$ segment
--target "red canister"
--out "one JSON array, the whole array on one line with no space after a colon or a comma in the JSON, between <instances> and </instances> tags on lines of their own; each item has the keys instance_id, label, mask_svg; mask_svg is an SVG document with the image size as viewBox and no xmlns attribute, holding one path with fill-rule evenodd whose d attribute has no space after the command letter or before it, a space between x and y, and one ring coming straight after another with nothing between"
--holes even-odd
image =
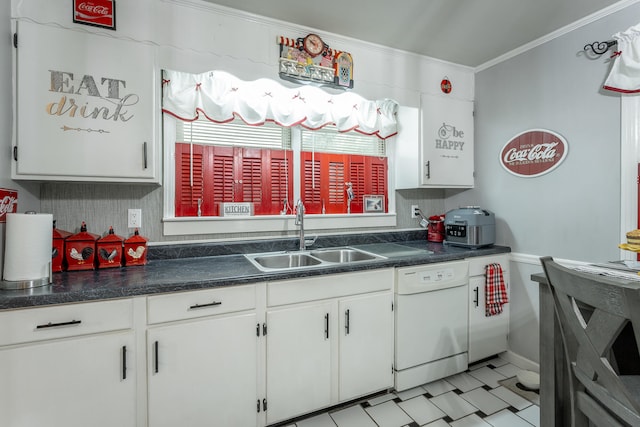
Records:
<instances>
[{"instance_id":1,"label":"red canister","mask_svg":"<svg viewBox=\"0 0 640 427\"><path fill-rule=\"evenodd\" d=\"M67 231L61 230L56 227L56 222L54 219L53 226L52 256L52 272L60 272L66 269L65 256L65 239L73 234Z\"/></svg>"},{"instance_id":2,"label":"red canister","mask_svg":"<svg viewBox=\"0 0 640 427\"><path fill-rule=\"evenodd\" d=\"M439 243L444 241L445 234L445 230L444 223L445 215L435 215L428 218L427 235L427 240L430 242L437 242Z\"/></svg>"},{"instance_id":3,"label":"red canister","mask_svg":"<svg viewBox=\"0 0 640 427\"><path fill-rule=\"evenodd\" d=\"M124 257L126 266L139 265L146 265L146 259L147 239L139 235L138 229L135 229L134 235L124 241Z\"/></svg>"},{"instance_id":4,"label":"red canister","mask_svg":"<svg viewBox=\"0 0 640 427\"><path fill-rule=\"evenodd\" d=\"M84 221L81 224L80 232L68 237L65 241L65 256L69 272L70 271L81 270L94 270L95 254L96 242L100 236L99 235L87 232L87 227Z\"/></svg>"},{"instance_id":5,"label":"red canister","mask_svg":"<svg viewBox=\"0 0 640 427\"><path fill-rule=\"evenodd\" d=\"M97 254L98 268L113 268L122 266L122 254L124 238L121 237L115 234L112 226L111 226L107 235L101 238L97 242Z\"/></svg>"}]
</instances>

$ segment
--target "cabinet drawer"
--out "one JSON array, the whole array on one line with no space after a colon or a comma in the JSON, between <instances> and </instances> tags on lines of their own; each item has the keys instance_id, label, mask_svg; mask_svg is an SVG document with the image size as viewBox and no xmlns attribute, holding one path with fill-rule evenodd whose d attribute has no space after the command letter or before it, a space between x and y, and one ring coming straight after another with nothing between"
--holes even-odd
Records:
<instances>
[{"instance_id":1,"label":"cabinet drawer","mask_svg":"<svg viewBox=\"0 0 640 427\"><path fill-rule=\"evenodd\" d=\"M346 296L393 289L393 269L382 269L351 273L323 275L306 278L269 282L267 286L267 306L273 306L305 302Z\"/></svg>"},{"instance_id":2,"label":"cabinet drawer","mask_svg":"<svg viewBox=\"0 0 640 427\"><path fill-rule=\"evenodd\" d=\"M469 264L469 277L477 276L485 274L485 266L492 263L496 263L500 264L504 272L509 270L509 254L504 254L502 255L493 255L489 256L468 258Z\"/></svg>"},{"instance_id":3,"label":"cabinet drawer","mask_svg":"<svg viewBox=\"0 0 640 427\"><path fill-rule=\"evenodd\" d=\"M131 299L121 300L73 304L40 308L31 308L0 313L0 345L9 345L44 340L69 337L132 328L133 324L133 304Z\"/></svg>"},{"instance_id":4,"label":"cabinet drawer","mask_svg":"<svg viewBox=\"0 0 640 427\"><path fill-rule=\"evenodd\" d=\"M187 319L247 310L255 309L256 305L256 285L244 285L240 286L178 293L148 297L148 324L152 324Z\"/></svg>"}]
</instances>

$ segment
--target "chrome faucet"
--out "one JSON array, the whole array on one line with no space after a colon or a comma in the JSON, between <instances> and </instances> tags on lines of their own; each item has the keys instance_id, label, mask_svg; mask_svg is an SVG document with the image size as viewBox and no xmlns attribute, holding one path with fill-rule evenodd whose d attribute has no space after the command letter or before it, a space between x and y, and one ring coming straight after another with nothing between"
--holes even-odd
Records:
<instances>
[{"instance_id":1,"label":"chrome faucet","mask_svg":"<svg viewBox=\"0 0 640 427\"><path fill-rule=\"evenodd\" d=\"M299 243L299 250L303 251L306 249L304 231L304 209L305 211L304 205L301 199L298 199L296 206L296 212L295 225L300 226Z\"/></svg>"}]
</instances>

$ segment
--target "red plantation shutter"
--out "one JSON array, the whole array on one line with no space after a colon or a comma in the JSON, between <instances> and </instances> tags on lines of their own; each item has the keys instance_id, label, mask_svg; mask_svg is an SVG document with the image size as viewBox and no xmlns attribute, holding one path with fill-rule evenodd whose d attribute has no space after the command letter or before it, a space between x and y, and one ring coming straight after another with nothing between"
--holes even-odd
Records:
<instances>
[{"instance_id":1,"label":"red plantation shutter","mask_svg":"<svg viewBox=\"0 0 640 427\"><path fill-rule=\"evenodd\" d=\"M175 147L176 171L175 204L175 214L177 217L182 216L197 216L198 212L198 199L204 200L203 146L180 143L176 143Z\"/></svg>"},{"instance_id":2,"label":"red plantation shutter","mask_svg":"<svg viewBox=\"0 0 640 427\"><path fill-rule=\"evenodd\" d=\"M209 175L212 179L212 183L211 194L213 194L213 215L219 215L219 203L224 202L235 202L235 186L234 157L234 148L228 147L211 146L206 148L208 148L212 155L210 162L205 173Z\"/></svg>"},{"instance_id":3,"label":"red plantation shutter","mask_svg":"<svg viewBox=\"0 0 640 427\"><path fill-rule=\"evenodd\" d=\"M319 153L315 153L315 157L312 152L302 152L301 157L303 165L302 170L302 195L301 195L307 213L322 213L322 205L323 201L321 173L321 162Z\"/></svg>"},{"instance_id":4,"label":"red plantation shutter","mask_svg":"<svg viewBox=\"0 0 640 427\"><path fill-rule=\"evenodd\" d=\"M263 182L263 172L268 175L268 169L263 171L262 156L262 150L258 149L239 149L242 154L241 161L241 178L240 182L241 192L241 198L235 200L239 202L254 202L254 214L263 214L263 193L262 189L263 185L268 183Z\"/></svg>"},{"instance_id":5,"label":"red plantation shutter","mask_svg":"<svg viewBox=\"0 0 640 427\"><path fill-rule=\"evenodd\" d=\"M347 188L345 184L347 181L345 171L345 156L343 155L323 154L323 157L327 159L327 174L325 175L328 179L328 199L326 205L326 213L346 213L346 190Z\"/></svg>"},{"instance_id":6,"label":"red plantation shutter","mask_svg":"<svg viewBox=\"0 0 640 427\"><path fill-rule=\"evenodd\" d=\"M263 209L270 214L278 214L284 209L285 201L290 207L296 202L292 200L293 194L293 182L291 172L293 156L291 151L287 151L265 150L267 155L265 158L268 169L269 174L268 176L269 182L265 180L264 186L265 196L263 204Z\"/></svg>"},{"instance_id":7,"label":"red plantation shutter","mask_svg":"<svg viewBox=\"0 0 640 427\"><path fill-rule=\"evenodd\" d=\"M387 193L388 189L387 178L387 172L388 168L387 163L387 158L367 157L367 163L369 172L368 185L366 190L366 194L377 195L384 195L384 212L388 212L388 200Z\"/></svg>"},{"instance_id":8,"label":"red plantation shutter","mask_svg":"<svg viewBox=\"0 0 640 427\"><path fill-rule=\"evenodd\" d=\"M349 182L351 182L355 197L351 202L351 213L363 213L363 197L367 192L366 185L367 177L365 171L365 156L359 156L351 155L349 164Z\"/></svg>"},{"instance_id":9,"label":"red plantation shutter","mask_svg":"<svg viewBox=\"0 0 640 427\"><path fill-rule=\"evenodd\" d=\"M322 205L324 201L326 213L347 213L347 189L346 182L351 182L355 197L351 202L351 213L363 213L363 195L382 195L385 199L384 213L388 211L387 182L387 159L373 156L302 152L302 186L303 200L308 213L313 213L317 214L322 212Z\"/></svg>"},{"instance_id":10,"label":"red plantation shutter","mask_svg":"<svg viewBox=\"0 0 640 427\"><path fill-rule=\"evenodd\" d=\"M198 212L198 199L202 199L201 216L219 216L219 202L253 202L255 215L279 215L286 199L289 205L293 205L292 151L230 147L193 144L193 156L189 143L176 143L176 187L175 216L196 216ZM190 175L193 166L193 181Z\"/></svg>"},{"instance_id":11,"label":"red plantation shutter","mask_svg":"<svg viewBox=\"0 0 640 427\"><path fill-rule=\"evenodd\" d=\"M291 177L292 152L284 150L254 149L241 149L242 157L242 179L241 183L242 191L242 199L235 201L254 202L254 214L259 215L279 214L284 206L285 200L290 205L292 204L293 184Z\"/></svg>"}]
</instances>

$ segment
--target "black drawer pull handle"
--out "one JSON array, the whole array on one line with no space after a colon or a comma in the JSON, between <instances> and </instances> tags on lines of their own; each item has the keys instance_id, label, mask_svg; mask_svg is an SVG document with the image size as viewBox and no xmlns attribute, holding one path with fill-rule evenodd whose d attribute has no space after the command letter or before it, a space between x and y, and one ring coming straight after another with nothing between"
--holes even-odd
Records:
<instances>
[{"instance_id":1,"label":"black drawer pull handle","mask_svg":"<svg viewBox=\"0 0 640 427\"><path fill-rule=\"evenodd\" d=\"M159 371L159 348L158 350L159 345L158 341L155 341L154 346L154 353L155 358L154 363L154 369L155 373L158 373Z\"/></svg>"},{"instance_id":2,"label":"black drawer pull handle","mask_svg":"<svg viewBox=\"0 0 640 427\"><path fill-rule=\"evenodd\" d=\"M329 313L326 313L324 319L325 317L325 339L329 339Z\"/></svg>"},{"instance_id":3,"label":"black drawer pull handle","mask_svg":"<svg viewBox=\"0 0 640 427\"><path fill-rule=\"evenodd\" d=\"M214 302L206 304L195 304L189 307L189 309L197 309L204 308L221 305L223 303L219 301L214 301Z\"/></svg>"},{"instance_id":4,"label":"black drawer pull handle","mask_svg":"<svg viewBox=\"0 0 640 427\"><path fill-rule=\"evenodd\" d=\"M349 335L350 331L350 311L348 308L345 312L345 335Z\"/></svg>"},{"instance_id":5,"label":"black drawer pull handle","mask_svg":"<svg viewBox=\"0 0 640 427\"><path fill-rule=\"evenodd\" d=\"M474 290L474 299L475 307L478 307L479 303L479 287L476 287Z\"/></svg>"},{"instance_id":6,"label":"black drawer pull handle","mask_svg":"<svg viewBox=\"0 0 640 427\"><path fill-rule=\"evenodd\" d=\"M126 380L127 366L127 360L126 355L127 351L126 346L123 346L122 349L122 380Z\"/></svg>"},{"instance_id":7,"label":"black drawer pull handle","mask_svg":"<svg viewBox=\"0 0 640 427\"><path fill-rule=\"evenodd\" d=\"M37 329L51 328L58 327L76 325L82 324L80 320L73 320L68 322L54 323L50 322L46 324L37 325L36 328Z\"/></svg>"},{"instance_id":8,"label":"black drawer pull handle","mask_svg":"<svg viewBox=\"0 0 640 427\"><path fill-rule=\"evenodd\" d=\"M143 168L146 170L148 167L147 154L147 143L146 140L143 144Z\"/></svg>"}]
</instances>

